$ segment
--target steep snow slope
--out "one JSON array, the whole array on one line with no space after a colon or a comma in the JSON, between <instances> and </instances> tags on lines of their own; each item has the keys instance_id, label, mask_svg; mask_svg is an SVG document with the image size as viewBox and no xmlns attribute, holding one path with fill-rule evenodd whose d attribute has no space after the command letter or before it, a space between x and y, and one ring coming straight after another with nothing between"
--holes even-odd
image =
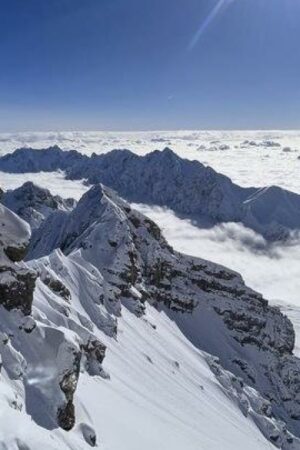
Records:
<instances>
[{"instance_id":1,"label":"steep snow slope","mask_svg":"<svg viewBox=\"0 0 300 450\"><path fill-rule=\"evenodd\" d=\"M3 361L0 383L1 415L0 449L17 450L23 449L38 450L45 448L52 450L68 449L81 450L91 448L89 437L97 433L98 447L108 450L168 449L181 450L233 449L243 447L250 450L270 448L269 443L258 432L251 418L244 416L227 391L221 387L206 363L206 356L191 345L169 319L149 306L143 320L124 309L119 322L118 340L103 335L98 329L94 329L95 334L104 341L109 348L105 364L111 376L110 380L88 375L85 371L80 375L74 401L76 409L76 424L73 431L67 432L55 428L50 430L41 420L45 415L46 406L30 405L26 407L25 402L28 392L24 392L21 381L13 381L6 375L7 361ZM45 345L38 351L27 338L23 345L27 350L28 361L32 361L31 352L36 351L37 360L30 363L27 378L31 387L42 386L50 398L53 393L50 389L55 373L57 361L49 359L49 351L56 343L47 336L49 350L45 353ZM37 322L39 316L47 314L47 324L66 330L66 316L64 303L59 297L49 293L42 283L38 283L34 301L34 315ZM70 323L79 313L82 322L90 323L87 314L73 304L68 314ZM57 258L62 258L62 264L67 263L60 253ZM1 314L1 322L9 320ZM72 303L79 299L72 295ZM18 325L16 318L17 314L11 318ZM86 281L85 276L77 281ZM84 435L90 443L85 442Z\"/></svg>"},{"instance_id":2,"label":"steep snow slope","mask_svg":"<svg viewBox=\"0 0 300 450\"><path fill-rule=\"evenodd\" d=\"M205 354L195 349L180 332L176 324L171 322L165 314L157 312L154 308L147 306L145 319L141 320L124 309L118 325L119 333L117 342L106 342L108 349L104 367L109 368L111 379L109 383L97 383L96 379L81 376L78 387L78 397L83 400L94 420L94 427L98 430L100 446L108 450L170 450L198 450L269 449L273 447L260 434L250 416L245 417L226 389L222 388L208 367ZM157 325L155 330L151 324Z\"/></svg>"},{"instance_id":3,"label":"steep snow slope","mask_svg":"<svg viewBox=\"0 0 300 450\"><path fill-rule=\"evenodd\" d=\"M194 219L200 227L208 227L220 222L239 222L261 234L267 239L272 241L288 238L291 231L300 231L300 198L297 194L274 187L262 189L250 188L242 188L232 183L230 179L220 174L196 161L191 161L180 158L168 148L161 152L155 151L143 157L137 155L127 150L116 150L103 155L92 154L90 158L74 151L64 152L56 147L43 150L21 149L0 158L0 170L13 172L65 170L68 179L85 179L91 184L101 182L114 189L123 197L133 202L153 204L169 207L174 210L177 214Z\"/></svg>"}]
</instances>

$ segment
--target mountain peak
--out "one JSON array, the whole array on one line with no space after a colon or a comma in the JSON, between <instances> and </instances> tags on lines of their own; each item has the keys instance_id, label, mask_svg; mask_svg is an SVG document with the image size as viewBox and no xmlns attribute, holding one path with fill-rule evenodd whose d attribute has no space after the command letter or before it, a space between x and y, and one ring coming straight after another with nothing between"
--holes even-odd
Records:
<instances>
[{"instance_id":1,"label":"mountain peak","mask_svg":"<svg viewBox=\"0 0 300 450\"><path fill-rule=\"evenodd\" d=\"M101 184L95 184L71 211L59 210L50 214L34 232L31 240L27 265L35 271L31 278L19 279L21 295L11 295L15 280L6 268L0 267L0 291L4 308L0 308L0 353L3 359L0 382L22 392L22 401L26 406L20 414L31 417L31 426L38 426L38 431L53 430L59 426L71 432L68 443L80 435L95 443L95 433L91 424L89 406L93 407L93 398L109 395L102 404L106 409L113 402L112 414L115 418L115 405L119 404L120 395L114 395L122 379L122 394L129 384L130 391L140 389L149 373L151 378L149 386L153 386L153 375L159 373L159 383L164 382L163 391L174 400L179 414L191 388L197 417L204 416L202 394L206 399L215 398L209 386L219 383L225 400L234 404L235 417L250 417L268 440L278 442L284 450L292 440L298 449L300 430L300 401L298 397L300 361L292 354L295 340L292 324L277 308L271 307L261 295L247 287L239 274L216 264L176 252L167 243L157 225ZM109 353L108 366L113 368L112 381L102 367L106 346ZM14 370L14 381L2 377ZM205 385L204 394L199 386L199 376ZM85 448L80 442L77 446L70 443L69 448ZM84 376L84 381L77 390L78 378ZM0 212L4 217L7 212L0 204ZM11 212L10 218L24 224ZM26 285L30 296L23 296ZM168 402L164 401L164 411L168 411ZM210 406L209 400L205 405L205 414ZM28 302L22 306L22 299L28 297ZM92 395L88 395L84 386L88 386ZM174 345L169 348L169 336ZM5 331L4 345L1 340Z\"/></svg>"}]
</instances>

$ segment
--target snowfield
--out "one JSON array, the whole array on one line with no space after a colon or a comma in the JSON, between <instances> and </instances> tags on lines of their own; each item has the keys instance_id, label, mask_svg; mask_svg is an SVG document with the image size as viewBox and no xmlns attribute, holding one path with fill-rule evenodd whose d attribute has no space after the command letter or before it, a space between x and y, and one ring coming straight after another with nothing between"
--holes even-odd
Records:
<instances>
[{"instance_id":1,"label":"snowfield","mask_svg":"<svg viewBox=\"0 0 300 450\"><path fill-rule=\"evenodd\" d=\"M226 392L213 377L203 353L196 350L165 315L149 306L145 319L141 321L125 310L119 323L120 336L117 342L107 342L109 349L105 366L109 368L111 383L100 383L84 376L78 385L78 396L85 404L94 420L94 428L101 430L100 442L105 450L131 449L159 450L180 449L190 450L207 449L271 449L270 444L257 433L257 428L251 419L244 417L237 405L231 401ZM94 395L96 391L100 397L98 402ZM154 324L158 327L154 331L150 324Z\"/></svg>"},{"instance_id":2,"label":"snowfield","mask_svg":"<svg viewBox=\"0 0 300 450\"><path fill-rule=\"evenodd\" d=\"M273 240L261 234L268 214L273 228L275 219L298 227L298 196L291 193L300 194L300 132L262 132L179 131L175 132L107 133L93 132L0 134L0 157L21 147L46 148L55 144L65 150L74 149L84 155L105 154L114 149L128 149L140 156L169 147L180 157L198 161L231 178L240 187L231 195L231 182L220 182L217 194L210 197L208 208L219 206L219 192L228 192L234 215L244 188L275 185L292 193L274 188L256 192L245 201L255 204L255 221L247 215L244 223L222 219L202 229L192 217L178 216L169 208L141 201L129 204L109 189L96 184L93 188L77 175L82 166L66 169L70 179L65 178L60 157L44 172L29 173L30 163L20 156L16 171L25 173L0 172L2 193L0 207L2 225L0 241L0 450L85 450L94 447L105 450L179 450L300 449L300 361L294 354L300 356L300 240L293 227L293 239ZM117 163L108 165L107 172L117 173ZM138 180L128 171L128 184ZM147 181L147 162L142 170Z\"/></svg>"}]
</instances>

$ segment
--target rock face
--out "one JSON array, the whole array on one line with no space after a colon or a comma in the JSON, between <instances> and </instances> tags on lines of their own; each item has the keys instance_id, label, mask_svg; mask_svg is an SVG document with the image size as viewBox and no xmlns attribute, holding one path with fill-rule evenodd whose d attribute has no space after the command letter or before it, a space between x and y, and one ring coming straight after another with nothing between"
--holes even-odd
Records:
<instances>
[{"instance_id":1,"label":"rock face","mask_svg":"<svg viewBox=\"0 0 300 450\"><path fill-rule=\"evenodd\" d=\"M36 278L35 272L23 268L8 266L0 266L0 304L9 310L16 309L20 310L23 314L28 315L31 313L32 304Z\"/></svg>"},{"instance_id":2,"label":"rock face","mask_svg":"<svg viewBox=\"0 0 300 450\"><path fill-rule=\"evenodd\" d=\"M221 222L239 222L261 234L269 241L288 239L291 231L300 232L300 196L280 188L272 186L261 189L253 188L243 188L235 184L227 177L196 161L190 161L180 158L168 148L162 151L155 151L143 157L137 155L127 150L115 150L109 153L100 155L93 154L90 158L75 151L64 152L56 147L42 150L26 149L17 150L13 153L0 158L0 170L12 172L45 171L64 170L68 179L84 179L91 184L100 182L112 188L129 201L167 206L181 216L192 218L201 226L211 226Z\"/></svg>"},{"instance_id":3,"label":"rock face","mask_svg":"<svg viewBox=\"0 0 300 450\"><path fill-rule=\"evenodd\" d=\"M58 408L57 417L58 423L60 427L67 431L71 430L75 424L75 409L73 401L74 394L76 389L79 376L80 368L81 352L74 352L74 357L73 366L68 372L64 373L61 380L59 384L61 390L64 394L66 399L65 404Z\"/></svg>"}]
</instances>

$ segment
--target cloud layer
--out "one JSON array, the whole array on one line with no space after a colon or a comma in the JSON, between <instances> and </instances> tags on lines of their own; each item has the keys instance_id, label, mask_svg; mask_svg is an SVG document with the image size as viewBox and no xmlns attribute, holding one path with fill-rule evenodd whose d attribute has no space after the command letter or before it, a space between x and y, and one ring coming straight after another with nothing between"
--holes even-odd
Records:
<instances>
[{"instance_id":1,"label":"cloud layer","mask_svg":"<svg viewBox=\"0 0 300 450\"><path fill-rule=\"evenodd\" d=\"M260 292L267 298L275 303L282 301L288 304L300 305L300 243L292 245L277 245L269 246L262 237L241 225L233 223L219 225L209 230L201 230L193 225L190 221L179 219L172 211L157 207L151 207L143 205L133 205L139 210L153 219L162 227L165 236L175 249L183 252L217 262L241 273L247 284Z\"/></svg>"}]
</instances>

